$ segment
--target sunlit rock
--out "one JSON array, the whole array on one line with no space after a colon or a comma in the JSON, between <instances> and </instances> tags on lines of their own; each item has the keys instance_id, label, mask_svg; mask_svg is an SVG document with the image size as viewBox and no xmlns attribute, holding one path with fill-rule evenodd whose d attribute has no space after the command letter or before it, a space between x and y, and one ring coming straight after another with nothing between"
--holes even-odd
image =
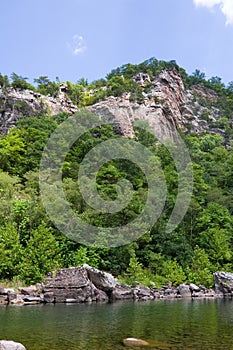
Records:
<instances>
[{"instance_id":1,"label":"sunlit rock","mask_svg":"<svg viewBox=\"0 0 233 350\"><path fill-rule=\"evenodd\" d=\"M12 341L4 340L0 340L0 350L26 350L26 348L20 343Z\"/></svg>"},{"instance_id":2,"label":"sunlit rock","mask_svg":"<svg viewBox=\"0 0 233 350\"><path fill-rule=\"evenodd\" d=\"M149 346L149 343L146 341L141 339L133 338L127 338L123 340L123 344L126 346L133 346L137 347L142 346Z\"/></svg>"}]
</instances>

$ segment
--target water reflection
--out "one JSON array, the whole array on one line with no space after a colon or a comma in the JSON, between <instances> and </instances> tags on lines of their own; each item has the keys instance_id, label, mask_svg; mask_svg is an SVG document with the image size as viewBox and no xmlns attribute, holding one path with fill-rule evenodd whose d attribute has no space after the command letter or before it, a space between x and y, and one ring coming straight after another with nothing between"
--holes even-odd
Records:
<instances>
[{"instance_id":1,"label":"water reflection","mask_svg":"<svg viewBox=\"0 0 233 350\"><path fill-rule=\"evenodd\" d=\"M176 350L229 350L233 349L232 335L233 331L233 300L202 300L175 300L144 302L139 303L128 302L109 304L77 305L65 305L27 306L21 307L13 306L0 308L0 339L10 339L21 342L30 350L61 350L65 349L76 350L120 350L125 349L122 343L123 338L132 337L153 340L167 344L167 349ZM158 345L153 349L161 349Z\"/></svg>"}]
</instances>

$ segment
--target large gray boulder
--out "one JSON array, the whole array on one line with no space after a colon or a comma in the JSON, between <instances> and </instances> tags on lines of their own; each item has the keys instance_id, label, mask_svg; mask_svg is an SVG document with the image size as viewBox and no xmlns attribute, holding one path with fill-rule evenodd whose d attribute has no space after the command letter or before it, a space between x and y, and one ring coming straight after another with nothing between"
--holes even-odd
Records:
<instances>
[{"instance_id":1,"label":"large gray boulder","mask_svg":"<svg viewBox=\"0 0 233 350\"><path fill-rule=\"evenodd\" d=\"M218 294L222 293L223 294L232 294L233 292L233 273L225 272L216 272L213 274L214 278L214 284L215 292Z\"/></svg>"},{"instance_id":2,"label":"large gray boulder","mask_svg":"<svg viewBox=\"0 0 233 350\"><path fill-rule=\"evenodd\" d=\"M115 278L109 273L104 272L88 265L89 264L86 264L82 265L82 268L86 270L90 281L94 284L97 288L106 292L111 292L115 287L117 282Z\"/></svg>"},{"instance_id":3,"label":"large gray boulder","mask_svg":"<svg viewBox=\"0 0 233 350\"><path fill-rule=\"evenodd\" d=\"M111 274L101 271L86 264L80 267L74 267L62 269L48 274L43 284L42 290L43 302L48 303L76 303L92 302L96 301L101 302L108 301L110 293L113 289L116 282L114 278Z\"/></svg>"},{"instance_id":4,"label":"large gray boulder","mask_svg":"<svg viewBox=\"0 0 233 350\"><path fill-rule=\"evenodd\" d=\"M50 303L55 302L70 302L70 301L79 303L92 301L98 293L97 289L89 279L88 277L87 270L83 267L75 267L71 268L67 268L59 270L53 273L49 273L46 278L44 282L43 292L44 298L44 302Z\"/></svg>"},{"instance_id":5,"label":"large gray boulder","mask_svg":"<svg viewBox=\"0 0 233 350\"><path fill-rule=\"evenodd\" d=\"M4 340L0 340L0 350L26 350L26 348L20 343L12 341Z\"/></svg>"}]
</instances>

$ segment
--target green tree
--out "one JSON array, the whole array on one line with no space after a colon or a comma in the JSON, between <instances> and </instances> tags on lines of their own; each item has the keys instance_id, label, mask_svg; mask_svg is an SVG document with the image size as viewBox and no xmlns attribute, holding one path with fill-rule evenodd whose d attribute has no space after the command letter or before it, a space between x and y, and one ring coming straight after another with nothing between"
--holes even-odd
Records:
<instances>
[{"instance_id":1,"label":"green tree","mask_svg":"<svg viewBox=\"0 0 233 350\"><path fill-rule=\"evenodd\" d=\"M19 234L14 226L10 223L5 226L0 226L0 279L12 279L13 277L18 275L20 262L22 257L22 248L20 244Z\"/></svg>"},{"instance_id":2,"label":"green tree","mask_svg":"<svg viewBox=\"0 0 233 350\"><path fill-rule=\"evenodd\" d=\"M207 287L212 287L213 283L213 278L212 273L214 272L214 268L211 262L210 261L208 256L204 249L203 249L198 246L196 246L193 253L192 259L192 263L190 267L187 267L186 272L188 281L192 281L194 283L198 285L203 285Z\"/></svg>"},{"instance_id":3,"label":"green tree","mask_svg":"<svg viewBox=\"0 0 233 350\"><path fill-rule=\"evenodd\" d=\"M34 79L34 81L37 85L37 91L42 94L45 95L49 95L54 97L58 97L57 96L59 92L60 84L58 77L56 82L52 81L46 76L41 76L38 78Z\"/></svg>"},{"instance_id":4,"label":"green tree","mask_svg":"<svg viewBox=\"0 0 233 350\"><path fill-rule=\"evenodd\" d=\"M32 231L32 234L26 246L23 251L23 256L20 265L19 274L22 280L23 280L28 284L33 283L40 282L48 272L53 271L61 267L60 262L60 252L58 243L51 231L51 230L42 223L37 229Z\"/></svg>"},{"instance_id":5,"label":"green tree","mask_svg":"<svg viewBox=\"0 0 233 350\"><path fill-rule=\"evenodd\" d=\"M13 72L11 75L11 86L16 89L20 89L23 90L27 89L31 90L35 90L34 86L27 82L28 78L20 76Z\"/></svg>"}]
</instances>

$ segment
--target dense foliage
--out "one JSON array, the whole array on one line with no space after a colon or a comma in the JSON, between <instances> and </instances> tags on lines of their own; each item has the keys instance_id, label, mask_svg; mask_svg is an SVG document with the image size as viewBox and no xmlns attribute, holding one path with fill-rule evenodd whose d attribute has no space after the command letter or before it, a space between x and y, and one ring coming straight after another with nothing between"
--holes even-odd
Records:
<instances>
[{"instance_id":1,"label":"dense foliage","mask_svg":"<svg viewBox=\"0 0 233 350\"><path fill-rule=\"evenodd\" d=\"M199 136L193 134L182 136L189 149L193 164L194 178L194 187L192 200L184 220L173 232L167 233L165 228L176 200L178 179L175 165L168 150L147 132L139 127L135 128L135 140L143 144L155 154L163 169L169 191L163 213L150 232L146 232L137 242L111 249L83 246L68 239L56 229L46 213L40 200L38 176L41 155L47 139L60 123L67 118L67 114L60 114L54 117L47 115L23 118L8 134L0 137L0 279L20 279L26 283L34 283L41 280L46 273L54 269L86 263L111 272L122 280L132 284L138 281L148 285L161 285L171 282L175 285L185 281L190 281L208 286L212 285L212 273L217 270L233 271L233 182L232 178L233 164L233 151L230 146L226 147L221 136L206 134ZM63 188L74 212L84 220L96 225L109 226L122 225L136 217L141 211L145 203L147 192L147 184L145 176L136 165L117 159L106 164L100 168L97 179L98 191L105 200L112 200L116 198L116 182L125 178L132 183L135 193L130 204L122 212L107 216L100 215L87 205L80 194L77 182L78 169L86 153L96 145L105 140L120 137L114 133L111 126L106 125L99 128L95 128L84 134L67 155L63 169ZM154 76L164 69L178 68L188 88L196 83L213 89L219 94L219 103L225 123L233 118L233 93L232 82L226 88L218 77L205 80L203 73L196 71L191 77L173 61L167 62L151 59L138 65L128 64L114 70L104 79L88 84L85 79L80 79L76 84L68 83L68 94L72 101L80 106L91 104L110 95L119 96L124 92L133 91L136 99L142 98L142 88L131 79L138 71ZM52 83L46 76L35 79L37 88L30 85L26 79L13 73L10 80L5 76L0 75L0 85L4 90L10 86L23 89L35 89L43 94L57 95L59 88L59 79Z\"/></svg>"}]
</instances>

